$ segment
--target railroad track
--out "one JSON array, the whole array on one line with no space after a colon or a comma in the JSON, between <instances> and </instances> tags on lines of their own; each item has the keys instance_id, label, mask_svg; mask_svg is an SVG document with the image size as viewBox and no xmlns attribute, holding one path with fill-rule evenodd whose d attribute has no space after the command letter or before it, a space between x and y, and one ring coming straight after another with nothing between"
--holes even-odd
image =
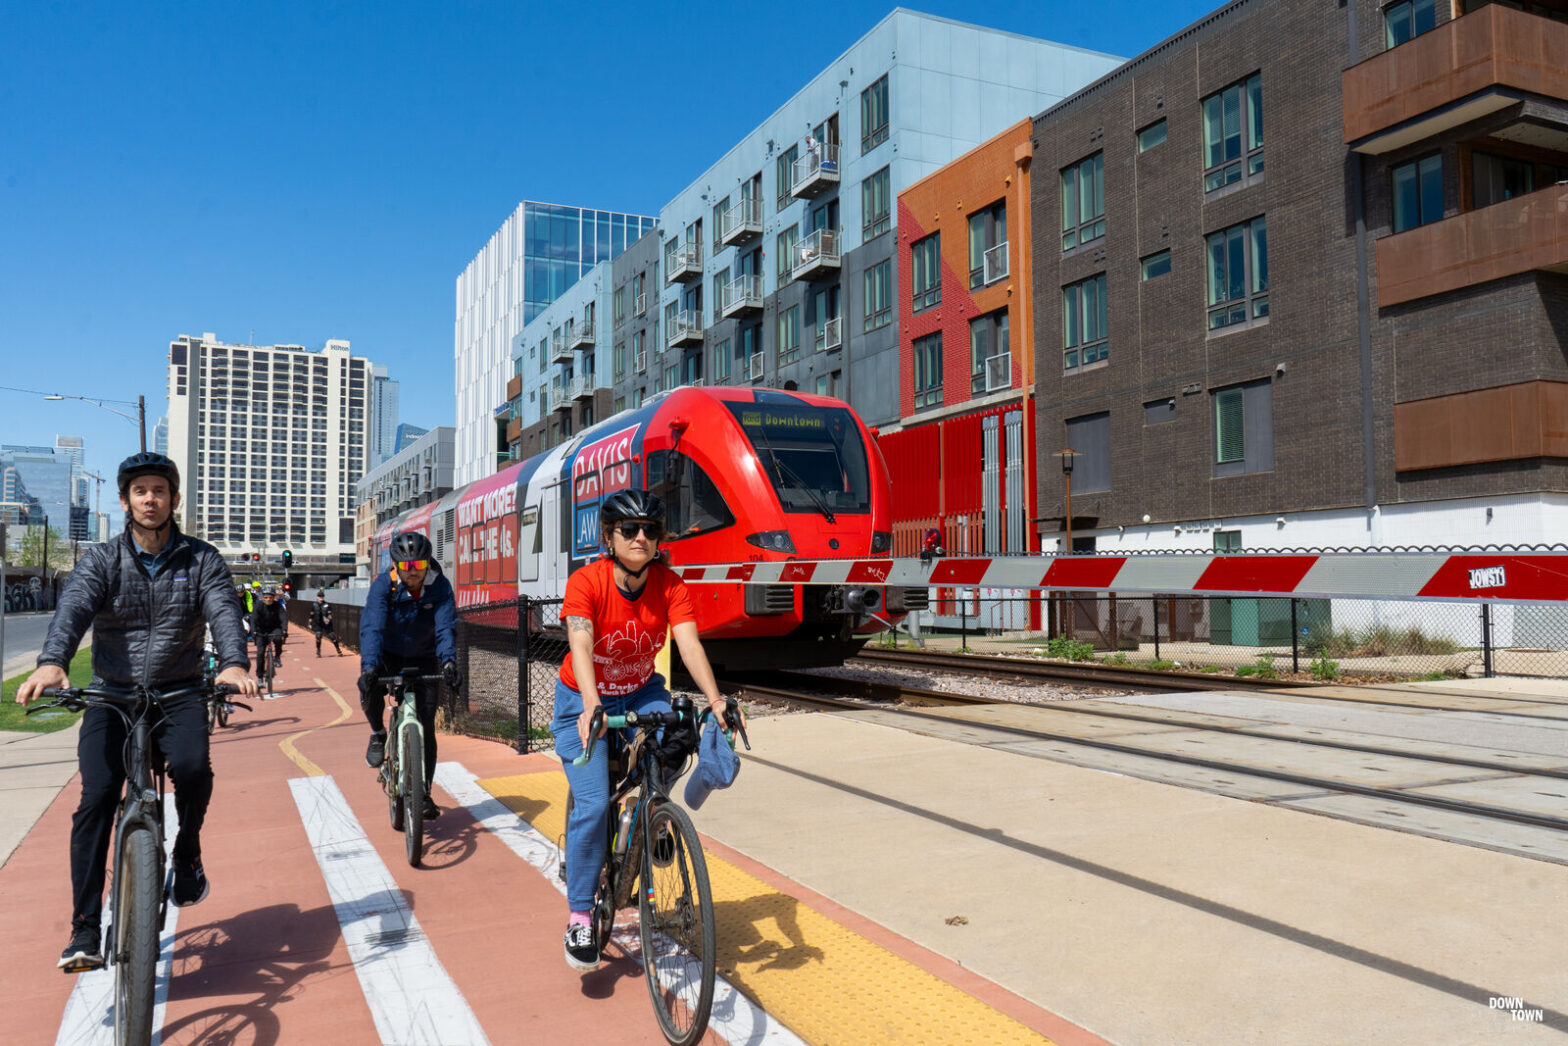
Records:
<instances>
[{"instance_id":1,"label":"railroad track","mask_svg":"<svg viewBox=\"0 0 1568 1046\"><path fill-rule=\"evenodd\" d=\"M850 664L861 662L923 670L950 671L991 677L1047 680L1146 693L1222 690L1269 690L1312 686L1317 684L1289 680L1223 676L1215 674L1115 667L1099 663L1093 665L988 655L959 654L930 651L904 651L863 648Z\"/></svg>"},{"instance_id":2,"label":"railroad track","mask_svg":"<svg viewBox=\"0 0 1568 1046\"><path fill-rule=\"evenodd\" d=\"M1290 784L1311 790L1346 794L1437 809L1455 814L1568 832L1568 818L1512 808L1409 791L1402 787L1374 787L1340 779L1226 759L1216 759L1043 729L964 719L963 724L1006 738L1048 742ZM908 721L951 728L954 717L926 711L922 707L1009 704L1004 701L887 683L794 672L778 672L730 683L749 697L815 710L858 711L873 708ZM1084 715L1200 731L1222 737L1250 737L1281 744L1350 752L1433 766L1437 780L1423 781L1417 788L1449 782L1437 768L1501 773L1522 778L1539 778L1547 796L1568 793L1568 767L1526 767L1495 761L1313 737L1286 736L1265 729L1223 726L1137 711L1087 707L1072 701L1025 705L1049 714Z\"/></svg>"}]
</instances>

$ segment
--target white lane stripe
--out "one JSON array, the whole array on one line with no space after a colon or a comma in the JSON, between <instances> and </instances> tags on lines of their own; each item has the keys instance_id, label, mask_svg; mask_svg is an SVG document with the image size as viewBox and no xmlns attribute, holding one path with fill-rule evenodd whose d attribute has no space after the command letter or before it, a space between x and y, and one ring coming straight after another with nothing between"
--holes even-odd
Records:
<instances>
[{"instance_id":1,"label":"white lane stripe","mask_svg":"<svg viewBox=\"0 0 1568 1046\"><path fill-rule=\"evenodd\" d=\"M458 762L440 762L434 780L481 825L542 874L564 897L565 887L559 876L561 850L522 818L477 784L477 778ZM780 1046L806 1046L803 1040L773 1018L720 975L715 980L714 997L710 1013L710 1028L734 1046L768 1044ZM615 933L616 942L628 954L640 960L640 944L634 923L631 927L619 926Z\"/></svg>"},{"instance_id":2,"label":"white lane stripe","mask_svg":"<svg viewBox=\"0 0 1568 1046\"><path fill-rule=\"evenodd\" d=\"M100 1043L110 1046L114 1040L113 1020L114 970L107 967L78 975L67 1004L56 1040L56 1046L96 1046ZM171 974L173 944L180 910L171 903L166 908L165 922L160 933L160 953L155 975L155 1005L152 1024L152 1043L157 1046L161 1039ZM174 799L171 793L165 797L164 849L166 868L171 859L172 847L179 826ZM110 907L106 900L102 914L101 939L107 941L110 918Z\"/></svg>"},{"instance_id":3,"label":"white lane stripe","mask_svg":"<svg viewBox=\"0 0 1568 1046\"><path fill-rule=\"evenodd\" d=\"M392 876L380 858L331 776L292 778L289 783L335 909L354 968L382 1042L402 1046L466 1046L489 1042L470 1007L440 962Z\"/></svg>"}]
</instances>

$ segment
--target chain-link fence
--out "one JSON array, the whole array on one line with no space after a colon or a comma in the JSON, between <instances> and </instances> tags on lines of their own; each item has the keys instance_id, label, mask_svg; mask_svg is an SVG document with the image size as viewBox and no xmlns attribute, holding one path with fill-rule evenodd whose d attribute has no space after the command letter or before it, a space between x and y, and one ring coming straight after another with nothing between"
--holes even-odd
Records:
<instances>
[{"instance_id":1,"label":"chain-link fence","mask_svg":"<svg viewBox=\"0 0 1568 1046\"><path fill-rule=\"evenodd\" d=\"M1245 598L1192 595L994 594L975 588L935 602L931 613L911 615L914 633L935 629L956 634L964 646L971 637L988 636L987 650L1016 645L1022 654L1042 650L1050 656L1233 672L1243 675L1299 674L1325 680L1347 675L1394 678L1428 678L1501 675L1568 677L1568 604L1504 604L1338 599Z\"/></svg>"},{"instance_id":2,"label":"chain-link fence","mask_svg":"<svg viewBox=\"0 0 1568 1046\"><path fill-rule=\"evenodd\" d=\"M559 617L560 599L525 599L459 610L457 636L459 662L465 681L462 694L450 717L455 730L509 741L521 752L532 751L548 740L553 708L554 682L568 647Z\"/></svg>"}]
</instances>

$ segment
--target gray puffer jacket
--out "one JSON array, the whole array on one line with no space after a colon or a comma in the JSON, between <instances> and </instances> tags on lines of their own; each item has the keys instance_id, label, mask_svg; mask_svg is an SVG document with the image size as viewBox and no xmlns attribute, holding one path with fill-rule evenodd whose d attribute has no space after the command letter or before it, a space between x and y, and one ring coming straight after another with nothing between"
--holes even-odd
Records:
<instances>
[{"instance_id":1,"label":"gray puffer jacket","mask_svg":"<svg viewBox=\"0 0 1568 1046\"><path fill-rule=\"evenodd\" d=\"M92 660L94 683L159 687L201 678L204 625L210 625L221 670L233 666L250 669L243 629L230 570L216 547L173 530L172 547L156 578L150 578L128 529L107 543L91 548L72 572L61 596L38 662L67 668L86 630L93 629Z\"/></svg>"}]
</instances>

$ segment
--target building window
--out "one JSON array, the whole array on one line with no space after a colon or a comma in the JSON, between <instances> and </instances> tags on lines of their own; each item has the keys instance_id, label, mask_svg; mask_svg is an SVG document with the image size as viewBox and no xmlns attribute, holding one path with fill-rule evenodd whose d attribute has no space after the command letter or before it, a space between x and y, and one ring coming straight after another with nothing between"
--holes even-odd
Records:
<instances>
[{"instance_id":1,"label":"building window","mask_svg":"<svg viewBox=\"0 0 1568 1046\"><path fill-rule=\"evenodd\" d=\"M625 286L615 288L613 296L613 324L617 329L624 324L626 317L626 296L627 290Z\"/></svg>"},{"instance_id":2,"label":"building window","mask_svg":"<svg viewBox=\"0 0 1568 1046\"><path fill-rule=\"evenodd\" d=\"M1392 169L1393 231L1397 233L1442 219L1444 214L1442 167L1441 154L1434 154L1396 167Z\"/></svg>"},{"instance_id":3,"label":"building window","mask_svg":"<svg viewBox=\"0 0 1568 1046\"><path fill-rule=\"evenodd\" d=\"M713 255L717 255L723 248L721 232L724 215L729 210L730 198L726 196L713 206L711 226L712 239L711 248Z\"/></svg>"},{"instance_id":4,"label":"building window","mask_svg":"<svg viewBox=\"0 0 1568 1046\"><path fill-rule=\"evenodd\" d=\"M1111 489L1111 437L1108 411L1065 420L1066 446L1077 452L1073 462L1072 483L1075 493L1105 492Z\"/></svg>"},{"instance_id":5,"label":"building window","mask_svg":"<svg viewBox=\"0 0 1568 1046\"><path fill-rule=\"evenodd\" d=\"M1164 142L1167 135L1167 124L1164 118L1138 131L1138 151L1142 153Z\"/></svg>"},{"instance_id":6,"label":"building window","mask_svg":"<svg viewBox=\"0 0 1568 1046\"><path fill-rule=\"evenodd\" d=\"M820 352L842 346L842 326L840 318L840 287L836 284L831 284L817 291L813 296L814 350ZM832 333L831 343L829 337Z\"/></svg>"},{"instance_id":7,"label":"building window","mask_svg":"<svg viewBox=\"0 0 1568 1046\"><path fill-rule=\"evenodd\" d=\"M1006 308L970 321L971 360L971 395L977 395L1008 388L1011 384L1011 358L1009 348L1009 314Z\"/></svg>"},{"instance_id":8,"label":"building window","mask_svg":"<svg viewBox=\"0 0 1568 1046\"><path fill-rule=\"evenodd\" d=\"M920 312L941 302L940 255L940 233L934 233L911 245L911 269L913 290L912 299L914 312Z\"/></svg>"},{"instance_id":9,"label":"building window","mask_svg":"<svg viewBox=\"0 0 1568 1046\"><path fill-rule=\"evenodd\" d=\"M792 262L799 239L799 228L797 223L778 233L776 243L776 283L778 288L782 288L790 282L792 267Z\"/></svg>"},{"instance_id":10,"label":"building window","mask_svg":"<svg viewBox=\"0 0 1568 1046\"><path fill-rule=\"evenodd\" d=\"M1144 425L1153 425L1171 422L1175 420L1176 401L1174 397L1168 397L1144 403Z\"/></svg>"},{"instance_id":11,"label":"building window","mask_svg":"<svg viewBox=\"0 0 1568 1046\"><path fill-rule=\"evenodd\" d=\"M612 360L613 380L619 381L624 379L626 372L626 347L624 342L618 342L612 347Z\"/></svg>"},{"instance_id":12,"label":"building window","mask_svg":"<svg viewBox=\"0 0 1568 1046\"><path fill-rule=\"evenodd\" d=\"M1267 251L1265 221L1262 216L1207 236L1208 276L1208 326L1210 330L1266 319L1269 313Z\"/></svg>"},{"instance_id":13,"label":"building window","mask_svg":"<svg viewBox=\"0 0 1568 1046\"><path fill-rule=\"evenodd\" d=\"M885 167L863 180L862 188L863 240L869 240L891 229L890 169Z\"/></svg>"},{"instance_id":14,"label":"building window","mask_svg":"<svg viewBox=\"0 0 1568 1046\"><path fill-rule=\"evenodd\" d=\"M1264 170L1261 92L1261 74L1255 74L1246 80L1233 84L1203 100L1205 159L1204 187L1206 193L1240 181L1252 182Z\"/></svg>"},{"instance_id":15,"label":"building window","mask_svg":"<svg viewBox=\"0 0 1568 1046\"><path fill-rule=\"evenodd\" d=\"M794 163L798 158L799 146L796 144L781 152L776 160L776 211L782 212L793 202L792 189Z\"/></svg>"},{"instance_id":16,"label":"building window","mask_svg":"<svg viewBox=\"0 0 1568 1046\"><path fill-rule=\"evenodd\" d=\"M1406 0L1384 8L1386 36L1386 47L1391 49L1435 27L1435 0Z\"/></svg>"},{"instance_id":17,"label":"building window","mask_svg":"<svg viewBox=\"0 0 1568 1046\"><path fill-rule=\"evenodd\" d=\"M862 130L862 153L868 152L888 138L890 117L888 83L888 78L885 74L861 93L860 121Z\"/></svg>"},{"instance_id":18,"label":"building window","mask_svg":"<svg viewBox=\"0 0 1568 1046\"><path fill-rule=\"evenodd\" d=\"M1142 279L1146 281L1169 273L1171 269L1171 252L1167 249L1146 257L1142 261Z\"/></svg>"},{"instance_id":19,"label":"building window","mask_svg":"<svg viewBox=\"0 0 1568 1046\"><path fill-rule=\"evenodd\" d=\"M778 346L777 359L779 367L794 362L799 359L801 334L800 321L800 306L796 305L778 313Z\"/></svg>"},{"instance_id":20,"label":"building window","mask_svg":"<svg viewBox=\"0 0 1568 1046\"><path fill-rule=\"evenodd\" d=\"M915 340L913 344L913 385L914 407L918 409L942 405L942 335L938 332Z\"/></svg>"},{"instance_id":21,"label":"building window","mask_svg":"<svg viewBox=\"0 0 1568 1046\"><path fill-rule=\"evenodd\" d=\"M1006 253L1008 239L1005 201L1000 201L968 217L969 268L969 285L972 290L1005 277L1008 273ZM990 265L986 265L987 253L992 251Z\"/></svg>"},{"instance_id":22,"label":"building window","mask_svg":"<svg viewBox=\"0 0 1568 1046\"><path fill-rule=\"evenodd\" d=\"M1480 208L1533 192L1535 187L1535 172L1533 164L1527 161L1477 151L1472 153L1472 203L1474 208Z\"/></svg>"},{"instance_id":23,"label":"building window","mask_svg":"<svg viewBox=\"0 0 1568 1046\"><path fill-rule=\"evenodd\" d=\"M869 332L887 325L891 322L893 295L891 281L891 259L886 259L867 268L864 273L864 331Z\"/></svg>"},{"instance_id":24,"label":"building window","mask_svg":"<svg viewBox=\"0 0 1568 1046\"><path fill-rule=\"evenodd\" d=\"M1271 471L1273 467L1272 450L1272 385L1267 379L1214 390L1211 394L1214 405L1215 460L1213 475L1217 477Z\"/></svg>"},{"instance_id":25,"label":"building window","mask_svg":"<svg viewBox=\"0 0 1568 1046\"><path fill-rule=\"evenodd\" d=\"M714 377L716 383L727 383L731 375L732 347L730 339L724 339L716 347L714 359Z\"/></svg>"},{"instance_id":26,"label":"building window","mask_svg":"<svg viewBox=\"0 0 1568 1046\"><path fill-rule=\"evenodd\" d=\"M1063 250L1068 250L1100 238L1105 235L1103 151L1061 171Z\"/></svg>"},{"instance_id":27,"label":"building window","mask_svg":"<svg viewBox=\"0 0 1568 1046\"><path fill-rule=\"evenodd\" d=\"M1098 275L1063 288L1064 306L1064 373L1071 373L1108 358L1108 310L1106 290L1106 274Z\"/></svg>"}]
</instances>

